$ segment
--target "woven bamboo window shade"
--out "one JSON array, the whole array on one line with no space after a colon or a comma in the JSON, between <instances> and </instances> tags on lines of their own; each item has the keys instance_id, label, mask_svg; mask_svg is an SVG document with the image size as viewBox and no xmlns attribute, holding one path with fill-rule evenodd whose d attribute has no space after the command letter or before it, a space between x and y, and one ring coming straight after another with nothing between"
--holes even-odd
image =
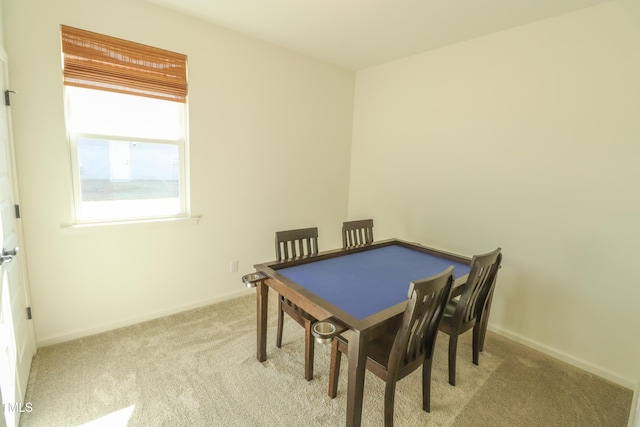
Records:
<instances>
[{"instance_id":1,"label":"woven bamboo window shade","mask_svg":"<svg viewBox=\"0 0 640 427\"><path fill-rule=\"evenodd\" d=\"M187 94L186 55L75 28L61 25L63 64L64 85L129 94L185 103Z\"/></svg>"}]
</instances>

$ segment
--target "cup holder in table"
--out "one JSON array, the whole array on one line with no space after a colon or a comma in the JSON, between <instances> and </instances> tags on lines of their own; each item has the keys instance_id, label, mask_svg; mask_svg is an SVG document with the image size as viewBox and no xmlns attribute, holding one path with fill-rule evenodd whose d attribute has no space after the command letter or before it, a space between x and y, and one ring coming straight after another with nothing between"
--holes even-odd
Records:
<instances>
[{"instance_id":1,"label":"cup holder in table","mask_svg":"<svg viewBox=\"0 0 640 427\"><path fill-rule=\"evenodd\" d=\"M266 279L267 277L264 273L258 272L244 275L242 278L243 283L249 288L251 288L256 287L258 283Z\"/></svg>"},{"instance_id":2,"label":"cup holder in table","mask_svg":"<svg viewBox=\"0 0 640 427\"><path fill-rule=\"evenodd\" d=\"M319 321L313 324L312 329L312 334L315 338L317 343L324 344L332 343L331 342L335 336L345 331L347 328L337 322L330 320L326 320L324 321Z\"/></svg>"}]
</instances>

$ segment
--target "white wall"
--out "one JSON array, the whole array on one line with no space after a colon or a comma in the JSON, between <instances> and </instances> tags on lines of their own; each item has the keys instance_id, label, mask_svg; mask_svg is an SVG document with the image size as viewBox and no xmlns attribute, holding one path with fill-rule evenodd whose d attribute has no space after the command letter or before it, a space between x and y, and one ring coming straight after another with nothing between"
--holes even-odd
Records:
<instances>
[{"instance_id":1,"label":"white wall","mask_svg":"<svg viewBox=\"0 0 640 427\"><path fill-rule=\"evenodd\" d=\"M490 318L492 328L634 389L640 380L640 342L634 329L640 324L640 274L636 265L640 238L640 167L640 15L634 1L622 0L587 9L357 72L349 208L350 217L374 214L377 238L397 236L469 255L503 247L504 260Z\"/></svg>"},{"instance_id":2,"label":"white wall","mask_svg":"<svg viewBox=\"0 0 640 427\"><path fill-rule=\"evenodd\" d=\"M4 0L0 0L0 46L4 49L5 44L4 41L4 30L3 15L4 17L3 6Z\"/></svg>"},{"instance_id":3,"label":"white wall","mask_svg":"<svg viewBox=\"0 0 640 427\"><path fill-rule=\"evenodd\" d=\"M40 345L58 342L248 292L240 280L242 274L253 271L253 264L274 259L273 239L275 230L318 225L321 249L340 245L340 227L347 214L348 181L354 82L355 73L272 46L138 0L4 0L5 43L9 58L12 89L17 92L12 107L25 240L37 340ZM73 230L63 227L72 221L69 152L64 128L59 37L59 24L64 24L188 54L192 212L202 218L199 224L131 225L88 230ZM230 273L230 260L239 260L240 272Z\"/></svg>"},{"instance_id":4,"label":"white wall","mask_svg":"<svg viewBox=\"0 0 640 427\"><path fill-rule=\"evenodd\" d=\"M0 0L4 45L9 54L11 85L17 92L12 105L25 236L38 343L52 343L236 295L241 290L240 277L254 263L271 258L273 230L318 224L323 247L339 246L339 224L346 217L354 74L135 0ZM636 389L640 378L640 345L632 330L616 333L617 327L640 324L635 306L640 298L639 276L634 264L640 232L637 158L640 153L640 1L622 0L358 72L357 77L348 213L351 218L374 216L377 238L397 236L468 254L504 247L505 258L490 323L495 330ZM68 149L64 132L58 32L62 23L189 54L193 213L203 217L199 224L113 227L99 230L71 231L61 226L71 221ZM229 273L229 260L240 259L240 273Z\"/></svg>"}]
</instances>

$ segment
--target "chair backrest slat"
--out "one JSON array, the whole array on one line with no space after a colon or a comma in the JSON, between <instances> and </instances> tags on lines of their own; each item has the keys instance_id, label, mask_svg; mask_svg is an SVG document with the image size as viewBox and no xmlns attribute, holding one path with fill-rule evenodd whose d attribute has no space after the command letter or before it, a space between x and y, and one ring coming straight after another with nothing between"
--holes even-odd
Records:
<instances>
[{"instance_id":1,"label":"chair backrest slat","mask_svg":"<svg viewBox=\"0 0 640 427\"><path fill-rule=\"evenodd\" d=\"M373 241L373 219L366 219L362 220L348 221L343 223L342 232L343 247L345 248L367 244L372 243Z\"/></svg>"},{"instance_id":2,"label":"chair backrest slat","mask_svg":"<svg viewBox=\"0 0 640 427\"><path fill-rule=\"evenodd\" d=\"M318 254L318 231L317 227L282 231L277 231L275 237L276 257L277 261L295 258L303 256L314 255Z\"/></svg>"}]
</instances>

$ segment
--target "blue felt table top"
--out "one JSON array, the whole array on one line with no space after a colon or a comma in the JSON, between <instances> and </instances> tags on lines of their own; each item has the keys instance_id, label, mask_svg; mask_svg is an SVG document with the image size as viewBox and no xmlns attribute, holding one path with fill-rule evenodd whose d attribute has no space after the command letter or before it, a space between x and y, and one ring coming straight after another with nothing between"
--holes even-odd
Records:
<instances>
[{"instance_id":1,"label":"blue felt table top","mask_svg":"<svg viewBox=\"0 0 640 427\"><path fill-rule=\"evenodd\" d=\"M406 300L410 282L430 277L443 271L450 266L454 266L454 276L459 277L468 274L470 270L470 265L396 245L392 245L287 268L279 269L278 273L360 320L393 306Z\"/></svg>"}]
</instances>

